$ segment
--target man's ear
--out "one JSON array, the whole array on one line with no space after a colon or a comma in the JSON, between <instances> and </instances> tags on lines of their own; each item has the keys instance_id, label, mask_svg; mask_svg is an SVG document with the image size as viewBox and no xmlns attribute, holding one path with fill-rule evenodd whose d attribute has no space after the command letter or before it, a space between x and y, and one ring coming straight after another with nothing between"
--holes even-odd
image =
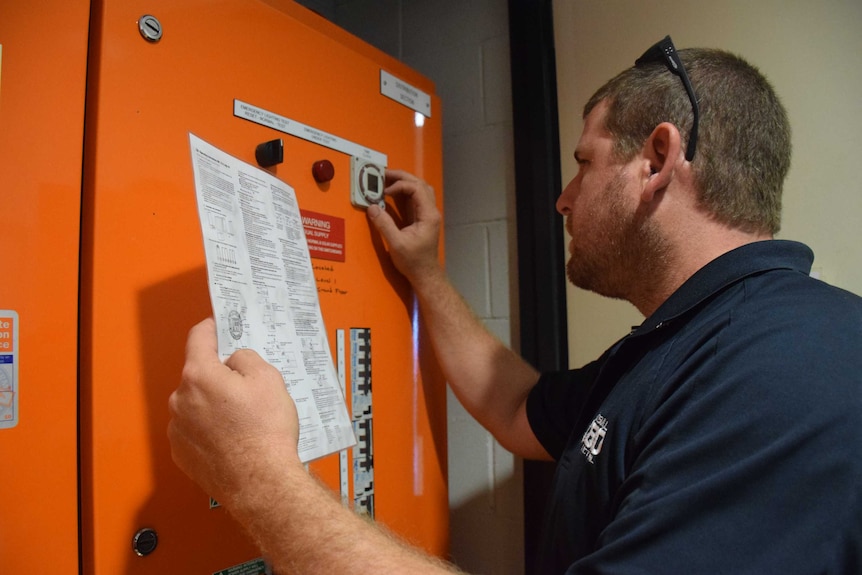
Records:
<instances>
[{"instance_id":1,"label":"man's ear","mask_svg":"<svg viewBox=\"0 0 862 575\"><path fill-rule=\"evenodd\" d=\"M656 127L645 142L642 151L642 156L646 162L645 171L646 180L642 192L642 201L648 202L652 200L657 193L667 187L673 178L675 169L682 153L680 132L674 124L667 122L663 122Z\"/></svg>"}]
</instances>

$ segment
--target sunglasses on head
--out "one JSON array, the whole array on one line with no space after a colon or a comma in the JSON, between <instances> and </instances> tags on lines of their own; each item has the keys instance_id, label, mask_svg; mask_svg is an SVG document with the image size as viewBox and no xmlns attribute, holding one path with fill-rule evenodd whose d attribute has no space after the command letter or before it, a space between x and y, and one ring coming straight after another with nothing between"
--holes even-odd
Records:
<instances>
[{"instance_id":1,"label":"sunglasses on head","mask_svg":"<svg viewBox=\"0 0 862 575\"><path fill-rule=\"evenodd\" d=\"M699 122L699 110L697 100L688 75L670 37L667 36L647 50L635 63L635 67L650 63L659 62L664 63L670 72L681 78L683 84L691 103L693 112L693 121L689 136L685 157L689 162L693 160L696 148Z\"/></svg>"}]
</instances>

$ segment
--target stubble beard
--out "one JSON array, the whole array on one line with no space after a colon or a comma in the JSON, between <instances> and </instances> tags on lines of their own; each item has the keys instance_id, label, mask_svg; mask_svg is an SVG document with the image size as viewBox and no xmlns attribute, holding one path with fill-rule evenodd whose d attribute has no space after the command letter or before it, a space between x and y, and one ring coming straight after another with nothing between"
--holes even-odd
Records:
<instances>
[{"instance_id":1,"label":"stubble beard","mask_svg":"<svg viewBox=\"0 0 862 575\"><path fill-rule=\"evenodd\" d=\"M627 300L635 304L665 271L668 251L667 242L652 219L645 213L628 209L623 200L624 180L622 174L617 174L606 187L604 196L609 204L601 216L598 210L591 214L589 229L580 230L572 229L571 221L566 223L573 238L573 249L566 267L568 280L575 286L611 298Z\"/></svg>"}]
</instances>

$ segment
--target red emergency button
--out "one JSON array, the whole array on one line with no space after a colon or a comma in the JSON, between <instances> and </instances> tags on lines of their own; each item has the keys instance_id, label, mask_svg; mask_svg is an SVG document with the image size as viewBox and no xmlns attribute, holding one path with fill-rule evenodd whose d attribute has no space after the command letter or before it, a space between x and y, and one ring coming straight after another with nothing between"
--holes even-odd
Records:
<instances>
[{"instance_id":1,"label":"red emergency button","mask_svg":"<svg viewBox=\"0 0 862 575\"><path fill-rule=\"evenodd\" d=\"M312 174L316 182L321 183L325 183L331 181L334 176L334 165L328 160L323 159L314 163L312 167Z\"/></svg>"}]
</instances>

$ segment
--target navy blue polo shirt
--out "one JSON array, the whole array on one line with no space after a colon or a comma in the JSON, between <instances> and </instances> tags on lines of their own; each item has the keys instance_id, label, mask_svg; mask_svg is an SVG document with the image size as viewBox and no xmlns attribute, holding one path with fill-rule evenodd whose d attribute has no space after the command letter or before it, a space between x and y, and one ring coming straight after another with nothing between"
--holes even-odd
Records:
<instances>
[{"instance_id":1,"label":"navy blue polo shirt","mask_svg":"<svg viewBox=\"0 0 862 575\"><path fill-rule=\"evenodd\" d=\"M544 527L541 573L688 574L717 573L754 574L862 573L862 298L808 277L813 255L805 245L789 241L771 240L745 245L718 258L697 272L649 318L595 361L577 370L543 375L527 401L528 418L537 437L558 463Z\"/></svg>"}]
</instances>

